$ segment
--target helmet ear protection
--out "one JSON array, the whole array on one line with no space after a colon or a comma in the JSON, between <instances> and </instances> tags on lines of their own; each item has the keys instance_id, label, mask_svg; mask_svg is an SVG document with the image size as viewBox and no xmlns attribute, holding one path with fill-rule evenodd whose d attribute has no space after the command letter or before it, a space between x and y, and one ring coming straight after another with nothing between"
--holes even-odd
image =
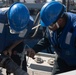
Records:
<instances>
[{"instance_id":1,"label":"helmet ear protection","mask_svg":"<svg viewBox=\"0 0 76 75\"><path fill-rule=\"evenodd\" d=\"M53 1L49 3L46 3L42 8L40 12L41 23L40 21L41 25L41 26L45 26L46 27L56 22L59 18L63 16L63 15L66 10L65 6L62 4L58 2L54 1Z\"/></svg>"},{"instance_id":2,"label":"helmet ear protection","mask_svg":"<svg viewBox=\"0 0 76 75\"><path fill-rule=\"evenodd\" d=\"M29 21L30 15L29 16L29 11L26 6L22 3L18 2L17 2L13 4L12 4L8 11L7 16L8 16L8 20L11 28L12 29L18 32L19 31L21 31L25 29Z\"/></svg>"}]
</instances>

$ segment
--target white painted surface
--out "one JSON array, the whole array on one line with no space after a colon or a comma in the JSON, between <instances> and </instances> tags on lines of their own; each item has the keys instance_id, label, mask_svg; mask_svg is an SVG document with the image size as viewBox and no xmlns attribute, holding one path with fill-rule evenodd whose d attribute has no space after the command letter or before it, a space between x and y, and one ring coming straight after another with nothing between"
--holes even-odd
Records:
<instances>
[{"instance_id":1,"label":"white painted surface","mask_svg":"<svg viewBox=\"0 0 76 75\"><path fill-rule=\"evenodd\" d=\"M48 62L49 59L52 59L50 60L55 59L55 56L53 56L50 54L45 53L43 54L39 54L34 57L37 58L37 57L42 59L43 61L43 63L37 63L34 58L34 61L33 59L29 57L29 59L27 56L28 69L28 73L31 73L29 74L32 75L51 75L54 65L55 64L51 64L51 66ZM31 72L29 72L29 71L30 71Z\"/></svg>"},{"instance_id":2,"label":"white painted surface","mask_svg":"<svg viewBox=\"0 0 76 75\"><path fill-rule=\"evenodd\" d=\"M59 75L76 75L76 70L72 70L74 71L64 72L66 73L56 74Z\"/></svg>"}]
</instances>

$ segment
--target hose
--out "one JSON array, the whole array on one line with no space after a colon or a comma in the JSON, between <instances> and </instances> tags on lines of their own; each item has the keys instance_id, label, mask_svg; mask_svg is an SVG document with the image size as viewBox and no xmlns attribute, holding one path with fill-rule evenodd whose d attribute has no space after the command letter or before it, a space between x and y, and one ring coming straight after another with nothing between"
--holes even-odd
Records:
<instances>
[{"instance_id":1,"label":"hose","mask_svg":"<svg viewBox=\"0 0 76 75\"><path fill-rule=\"evenodd\" d=\"M32 30L35 29L35 31L31 37L32 37L32 38L36 36L37 33L40 26L39 22L40 23L39 17L40 19L40 12L39 12L36 17L34 23L34 28L33 26ZM38 24L38 25L35 24L39 23Z\"/></svg>"}]
</instances>

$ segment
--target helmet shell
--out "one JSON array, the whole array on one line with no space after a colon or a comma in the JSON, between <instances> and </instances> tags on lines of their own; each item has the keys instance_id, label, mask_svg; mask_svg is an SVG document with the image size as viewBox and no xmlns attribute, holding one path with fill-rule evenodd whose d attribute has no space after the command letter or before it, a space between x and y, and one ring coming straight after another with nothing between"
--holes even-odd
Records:
<instances>
[{"instance_id":1,"label":"helmet shell","mask_svg":"<svg viewBox=\"0 0 76 75\"><path fill-rule=\"evenodd\" d=\"M41 21L41 25L44 26L48 26L52 24L57 21L59 17L63 14L66 9L65 6L58 2L54 1L53 1L49 3L46 3L42 8L40 12Z\"/></svg>"},{"instance_id":2,"label":"helmet shell","mask_svg":"<svg viewBox=\"0 0 76 75\"><path fill-rule=\"evenodd\" d=\"M28 24L30 15L29 16L29 11L26 6L22 3L18 2L17 2L12 5L11 6L8 11L8 20L11 28L16 31L21 31L26 28L27 24Z\"/></svg>"}]
</instances>

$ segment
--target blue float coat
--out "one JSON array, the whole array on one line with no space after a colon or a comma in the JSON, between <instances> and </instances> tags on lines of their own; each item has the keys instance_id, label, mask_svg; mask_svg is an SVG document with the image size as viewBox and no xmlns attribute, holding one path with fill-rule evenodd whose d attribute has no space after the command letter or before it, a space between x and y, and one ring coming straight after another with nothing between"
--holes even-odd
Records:
<instances>
[{"instance_id":1,"label":"blue float coat","mask_svg":"<svg viewBox=\"0 0 76 75\"><path fill-rule=\"evenodd\" d=\"M7 47L11 45L17 41L26 37L31 31L31 29L33 25L33 18L31 16L28 24L28 25L26 29L28 30L26 34L22 37L18 36L21 35L19 33L15 34L11 34L9 28L8 22L7 13L8 9L7 11L1 11L0 9L0 52L1 52Z\"/></svg>"},{"instance_id":2,"label":"blue float coat","mask_svg":"<svg viewBox=\"0 0 76 75\"><path fill-rule=\"evenodd\" d=\"M57 31L52 32L51 39L50 37L51 42L55 48L55 51L58 53L59 57L63 59L67 64L72 65L76 65L76 14L68 13L67 12L68 16L68 18L67 25L66 23L64 30L63 28L62 33L61 31L59 35L57 35Z\"/></svg>"}]
</instances>

